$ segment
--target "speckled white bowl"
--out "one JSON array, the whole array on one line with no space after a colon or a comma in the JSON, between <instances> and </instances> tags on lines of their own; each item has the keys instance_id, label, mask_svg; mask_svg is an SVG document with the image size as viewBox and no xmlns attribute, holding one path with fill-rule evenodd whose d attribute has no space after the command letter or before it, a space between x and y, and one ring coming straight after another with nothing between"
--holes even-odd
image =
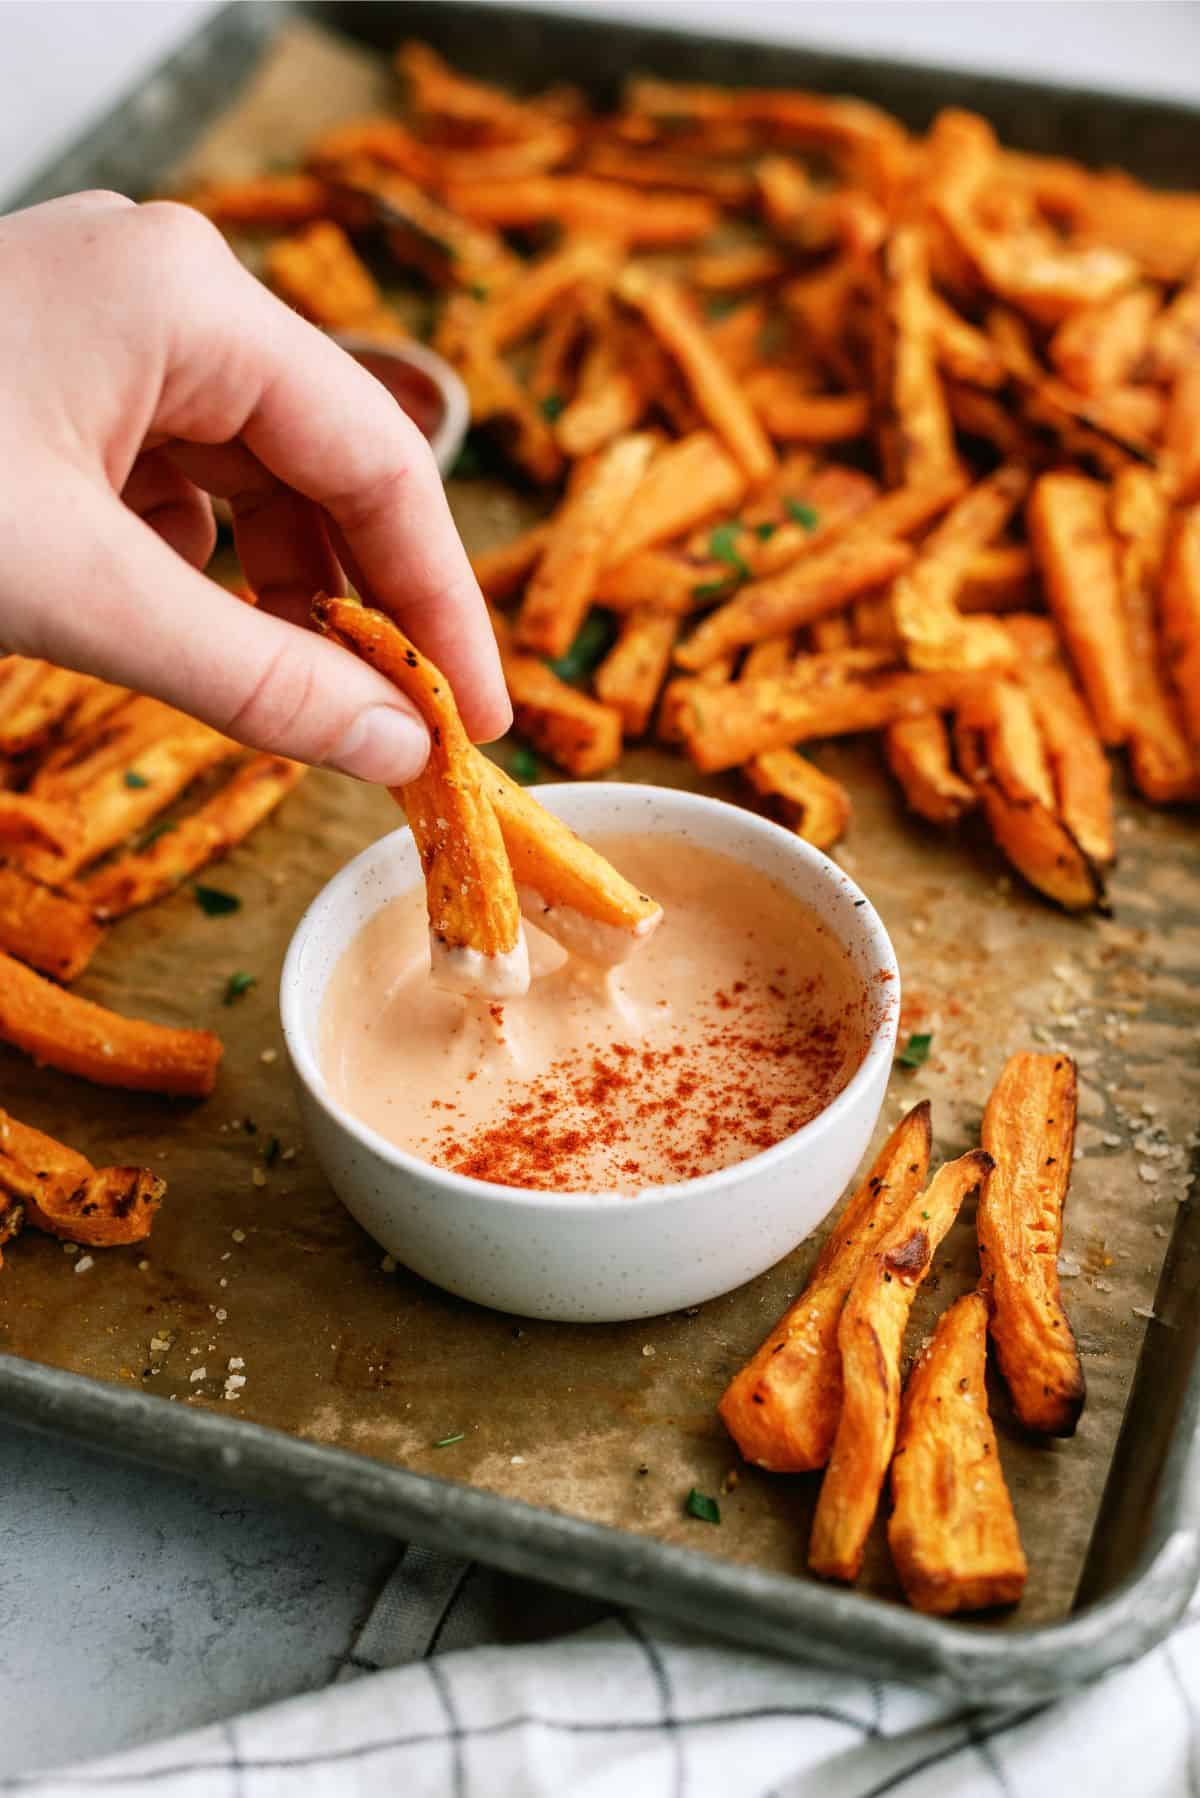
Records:
<instances>
[{"instance_id":1,"label":"speckled white bowl","mask_svg":"<svg viewBox=\"0 0 1200 1798\"><path fill-rule=\"evenodd\" d=\"M710 798L654 787L599 782L539 787L538 798L584 836L599 832L655 832L683 838L755 865L808 904L842 941L874 1002L873 1023L865 1057L845 1089L819 1117L763 1153L703 1178L649 1190L636 1197L550 1193L493 1185L431 1166L398 1148L349 1113L331 1094L319 1063L319 1017L329 978L350 940L384 903L420 880L412 833L402 828L365 849L325 886L299 923L284 964L281 986L282 1020L308 1136L333 1187L361 1225L391 1254L428 1280L468 1299L517 1315L576 1322L619 1321L655 1315L708 1300L749 1280L794 1248L830 1211L862 1159L881 1107L894 1053L900 993L896 956L878 915L841 867L788 831L752 813Z\"/></svg>"}]
</instances>

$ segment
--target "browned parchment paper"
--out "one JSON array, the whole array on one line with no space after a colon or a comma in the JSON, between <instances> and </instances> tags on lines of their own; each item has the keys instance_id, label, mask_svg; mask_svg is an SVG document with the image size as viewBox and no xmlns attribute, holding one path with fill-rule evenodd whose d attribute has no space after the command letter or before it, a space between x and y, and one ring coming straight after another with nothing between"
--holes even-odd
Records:
<instances>
[{"instance_id":1,"label":"browned parchment paper","mask_svg":"<svg viewBox=\"0 0 1200 1798\"><path fill-rule=\"evenodd\" d=\"M802 1574L817 1476L777 1479L743 1468L734 1490L721 1492L738 1459L712 1409L726 1381L803 1282L817 1245L812 1241L753 1284L688 1314L624 1326L554 1326L484 1312L381 1265L382 1255L341 1209L301 1140L277 1020L275 983L290 931L310 897L353 852L397 821L386 795L332 775L314 775L246 847L206 878L241 897L236 915L207 918L187 892L115 928L79 990L131 1013L216 1027L228 1045L217 1094L200 1108L99 1091L0 1049L0 1103L105 1161L145 1162L167 1176L171 1190L148 1245L94 1254L90 1267L31 1231L10 1247L0 1279L0 1348L105 1380L137 1385L178 1405L200 1405L742 1563ZM1200 975L1200 866L1194 820L1124 805L1112 919L1065 919L1017 886L981 837L944 837L904 816L872 744L818 752L854 792L856 815L842 859L878 904L902 959L908 1027L934 1033L929 1064L894 1076L879 1134L917 1097L932 1097L938 1154L955 1155L975 1141L983 1101L1007 1054L1029 1044L1066 1048L1080 1063L1082 1120L1066 1229L1064 1294L1083 1348L1090 1397L1075 1440L1038 1445L1016 1435L996 1394L1001 1446L1032 1568L1019 1623L1061 1616L1071 1605L1176 1210L1185 1193L1185 1141L1198 1116L1193 994ZM213 173L287 154L318 124L378 100L378 67L303 27L288 31L256 92L216 133L200 159ZM915 1349L941 1308L977 1278L972 1216L961 1218L917 1304L908 1344ZM453 496L472 548L510 532L521 506L507 494L471 482ZM632 751L621 777L696 785L688 766L657 751ZM681 1504L690 1486L721 1496L721 1528L685 1517ZM866 1590L896 1592L881 1538L863 1576ZM258 984L233 1007L221 1003L229 973L252 972ZM263 1148L277 1137L281 1153L268 1168ZM231 1370L246 1384L225 1396ZM732 797L733 780L705 788Z\"/></svg>"}]
</instances>

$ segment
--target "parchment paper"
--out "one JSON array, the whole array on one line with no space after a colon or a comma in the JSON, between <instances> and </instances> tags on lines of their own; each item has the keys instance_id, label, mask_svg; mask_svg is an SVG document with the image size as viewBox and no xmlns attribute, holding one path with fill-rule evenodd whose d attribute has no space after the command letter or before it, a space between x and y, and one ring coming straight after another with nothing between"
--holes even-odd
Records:
<instances>
[{"instance_id":1,"label":"parchment paper","mask_svg":"<svg viewBox=\"0 0 1200 1798\"><path fill-rule=\"evenodd\" d=\"M311 777L249 844L205 878L242 898L236 915L207 918L187 891L115 928L78 990L129 1013L214 1027L226 1041L218 1092L201 1107L97 1090L0 1048L0 1103L106 1162L145 1162L165 1174L171 1189L148 1245L96 1254L84 1272L59 1243L30 1231L9 1248L0 1281L0 1349L109 1381L133 1383L175 1404L207 1406L424 1471L743 1563L801 1574L818 1477L772 1478L742 1467L714 1412L723 1385L801 1286L818 1246L814 1239L757 1281L695 1312L626 1326L551 1326L485 1312L382 1265L382 1253L345 1214L302 1143L276 1015L277 974L291 930L311 896L351 854L397 821L386 794L326 773ZM1075 1592L1177 1207L1186 1195L1186 1141L1198 1115L1193 996L1200 976L1200 870L1194 817L1155 815L1139 803L1123 804L1112 918L1064 918L1020 887L979 833L945 836L906 817L871 743L819 750L817 759L852 788L856 815L841 859L875 900L897 946L905 981L905 1027L934 1033L928 1065L894 1075L879 1135L918 1097L932 1097L937 1154L952 1157L976 1141L983 1100L1008 1053L1030 1045L1067 1049L1081 1065L1081 1128L1066 1225L1064 1294L1082 1349L1090 1394L1075 1440L1037 1445L1011 1427L1002 1390L993 1403L1032 1576L1016 1622L1063 1616ZM300 26L284 34L256 91L218 130L194 164L214 173L288 155L318 124L379 102L378 66ZM961 1217L918 1301L907 1344L915 1351L941 1309L978 1277L971 1214ZM467 483L453 497L471 548L509 533L524 504L484 483ZM630 752L619 777L700 786L685 762L651 750ZM692 1485L722 1498L719 1529L684 1516L681 1503ZM894 1581L878 1531L861 1585L894 1595ZM229 973L252 972L258 984L231 1008L221 1002ZM703 790L744 797L731 778ZM243 1373L246 1385L225 1397L229 1372ZM276 1137L281 1153L267 1168L262 1148Z\"/></svg>"}]
</instances>

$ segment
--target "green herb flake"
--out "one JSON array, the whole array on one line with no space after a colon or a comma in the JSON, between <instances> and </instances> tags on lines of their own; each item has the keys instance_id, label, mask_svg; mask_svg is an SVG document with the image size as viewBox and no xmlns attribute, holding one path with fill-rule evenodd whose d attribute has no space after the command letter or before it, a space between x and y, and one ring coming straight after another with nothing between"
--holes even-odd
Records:
<instances>
[{"instance_id":1,"label":"green herb flake","mask_svg":"<svg viewBox=\"0 0 1200 1798\"><path fill-rule=\"evenodd\" d=\"M134 769L126 769L123 778L126 788L135 790L148 788L150 783L145 776Z\"/></svg>"},{"instance_id":2,"label":"green herb flake","mask_svg":"<svg viewBox=\"0 0 1200 1798\"><path fill-rule=\"evenodd\" d=\"M541 773L541 765L536 755L527 747L522 745L513 749L508 759L508 771L513 779L524 785L537 781Z\"/></svg>"},{"instance_id":3,"label":"green herb flake","mask_svg":"<svg viewBox=\"0 0 1200 1798\"><path fill-rule=\"evenodd\" d=\"M208 916L212 917L230 914L240 910L242 902L240 898L223 890L200 884L196 884L193 889L195 898L202 911Z\"/></svg>"},{"instance_id":4,"label":"green herb flake","mask_svg":"<svg viewBox=\"0 0 1200 1798\"><path fill-rule=\"evenodd\" d=\"M281 1151L281 1144L278 1135L272 1135L262 1151L263 1159L267 1167L272 1167L278 1158Z\"/></svg>"},{"instance_id":5,"label":"green herb flake","mask_svg":"<svg viewBox=\"0 0 1200 1798\"><path fill-rule=\"evenodd\" d=\"M726 577L720 580L700 583L691 588L692 596L699 600L722 599L728 597L735 591L737 583L733 577Z\"/></svg>"},{"instance_id":6,"label":"green herb flake","mask_svg":"<svg viewBox=\"0 0 1200 1798\"><path fill-rule=\"evenodd\" d=\"M611 617L603 611L593 610L585 621L572 645L565 655L549 663L552 671L565 681L576 682L587 676L608 651L615 634Z\"/></svg>"},{"instance_id":7,"label":"green herb flake","mask_svg":"<svg viewBox=\"0 0 1200 1798\"><path fill-rule=\"evenodd\" d=\"M764 521L755 527L755 534L760 541L769 541L776 531L778 527L774 521Z\"/></svg>"},{"instance_id":8,"label":"green herb flake","mask_svg":"<svg viewBox=\"0 0 1200 1798\"><path fill-rule=\"evenodd\" d=\"M685 1501L684 1509L686 1514L699 1520L718 1526L721 1521L720 1509L716 1500L693 1487L689 1492Z\"/></svg>"},{"instance_id":9,"label":"green herb flake","mask_svg":"<svg viewBox=\"0 0 1200 1798\"><path fill-rule=\"evenodd\" d=\"M784 500L785 509L790 517L807 531L812 532L818 528L820 521L819 513L807 503L790 498Z\"/></svg>"},{"instance_id":10,"label":"green herb flake","mask_svg":"<svg viewBox=\"0 0 1200 1798\"><path fill-rule=\"evenodd\" d=\"M227 1006L231 1005L257 984L257 977L245 971L237 971L229 976L224 990L223 1003Z\"/></svg>"},{"instance_id":11,"label":"green herb flake","mask_svg":"<svg viewBox=\"0 0 1200 1798\"><path fill-rule=\"evenodd\" d=\"M918 1068L927 1061L932 1043L932 1034L911 1034L906 1043L896 1056L896 1064L906 1068Z\"/></svg>"},{"instance_id":12,"label":"green herb flake","mask_svg":"<svg viewBox=\"0 0 1200 1798\"><path fill-rule=\"evenodd\" d=\"M431 1446L436 1449L447 1447L459 1443L465 1439L465 1432L457 1432L445 1436L433 1442Z\"/></svg>"},{"instance_id":13,"label":"green herb flake","mask_svg":"<svg viewBox=\"0 0 1200 1798\"><path fill-rule=\"evenodd\" d=\"M540 408L545 418L551 422L557 420L564 410L566 403L564 397L560 394L552 392L544 396L540 403Z\"/></svg>"},{"instance_id":14,"label":"green herb flake","mask_svg":"<svg viewBox=\"0 0 1200 1798\"><path fill-rule=\"evenodd\" d=\"M923 1220L927 1221L930 1217L930 1214L928 1210L923 1210L921 1214Z\"/></svg>"},{"instance_id":15,"label":"green herb flake","mask_svg":"<svg viewBox=\"0 0 1200 1798\"><path fill-rule=\"evenodd\" d=\"M176 826L174 822L166 820L158 820L143 834L138 846L140 851L147 849L161 837L175 830Z\"/></svg>"},{"instance_id":16,"label":"green herb flake","mask_svg":"<svg viewBox=\"0 0 1200 1798\"><path fill-rule=\"evenodd\" d=\"M489 290L487 286L480 283L476 283L471 286L470 291L471 297L477 301L482 302L486 301L489 296Z\"/></svg>"},{"instance_id":17,"label":"green herb flake","mask_svg":"<svg viewBox=\"0 0 1200 1798\"><path fill-rule=\"evenodd\" d=\"M739 581L749 578L750 571L738 550L737 545L742 529L739 521L733 520L714 527L709 536L709 552L713 559L729 564Z\"/></svg>"}]
</instances>

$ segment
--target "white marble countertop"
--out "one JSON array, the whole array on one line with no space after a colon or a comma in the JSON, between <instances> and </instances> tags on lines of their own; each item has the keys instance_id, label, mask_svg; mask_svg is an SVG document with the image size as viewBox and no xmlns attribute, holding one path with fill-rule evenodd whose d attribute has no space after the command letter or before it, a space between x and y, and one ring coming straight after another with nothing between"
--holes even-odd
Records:
<instances>
[{"instance_id":1,"label":"white marble countertop","mask_svg":"<svg viewBox=\"0 0 1200 1798\"><path fill-rule=\"evenodd\" d=\"M394 1555L391 1546L303 1513L240 1499L0 1425L0 1665L4 1670L5 1723L0 1735L0 1777L177 1730L327 1682ZM1077 83L1200 100L1200 7L1143 0L1130 4L913 3L817 5L781 0L576 0L576 9L658 19L713 31L787 39L999 72L1062 75ZM107 0L0 0L0 193L12 191L105 111L215 8L205 0Z\"/></svg>"}]
</instances>

